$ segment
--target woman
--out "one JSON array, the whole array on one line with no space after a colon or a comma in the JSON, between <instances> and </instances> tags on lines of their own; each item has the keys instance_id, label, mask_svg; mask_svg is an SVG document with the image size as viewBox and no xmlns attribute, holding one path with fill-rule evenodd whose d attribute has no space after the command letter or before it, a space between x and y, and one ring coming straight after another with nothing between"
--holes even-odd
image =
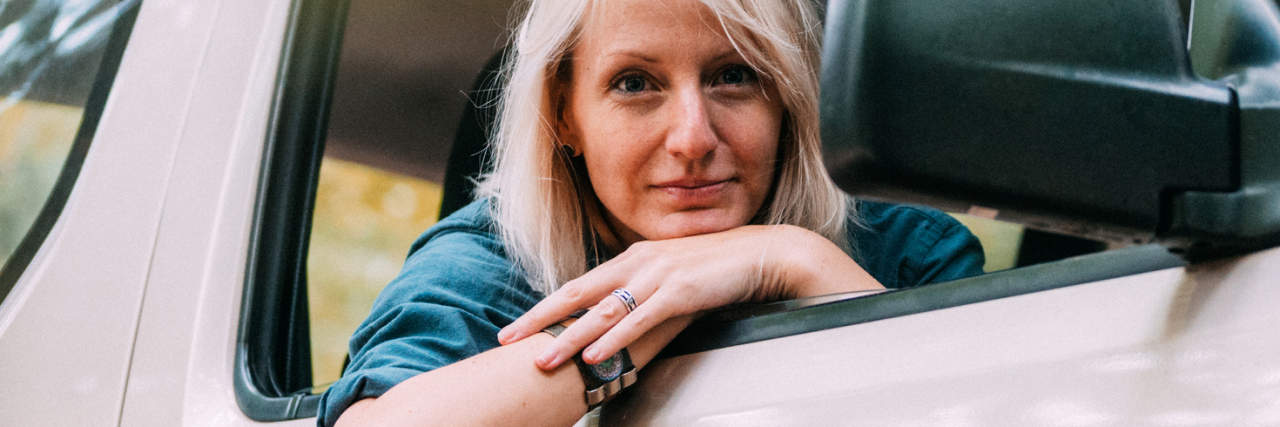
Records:
<instances>
[{"instance_id":1,"label":"woman","mask_svg":"<svg viewBox=\"0 0 1280 427\"><path fill-rule=\"evenodd\" d=\"M438 223L415 243L401 275L386 288L351 341L352 363L323 398L319 424L568 424L581 417L592 401L590 365L609 366L625 353L639 370L699 312L735 303L766 301L949 280L981 272L982 254L976 240L963 226L933 210L861 202L855 222L850 200L833 185L821 164L817 116L818 19L810 0L533 0L515 35L495 139L493 172L480 183L479 200ZM538 332L559 323L558 336ZM602 380L621 382L618 369ZM579 319L568 316L590 307Z\"/></svg>"}]
</instances>

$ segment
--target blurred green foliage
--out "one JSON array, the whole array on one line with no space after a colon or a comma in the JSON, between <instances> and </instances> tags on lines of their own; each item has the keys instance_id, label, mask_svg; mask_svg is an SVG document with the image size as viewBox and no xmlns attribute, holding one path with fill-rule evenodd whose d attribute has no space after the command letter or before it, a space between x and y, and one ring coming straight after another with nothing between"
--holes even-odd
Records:
<instances>
[{"instance_id":1,"label":"blurred green foliage","mask_svg":"<svg viewBox=\"0 0 1280 427\"><path fill-rule=\"evenodd\" d=\"M28 100L13 102L7 98L0 98L0 265L7 260L33 223L54 185L71 146L81 120L83 108Z\"/></svg>"}]
</instances>

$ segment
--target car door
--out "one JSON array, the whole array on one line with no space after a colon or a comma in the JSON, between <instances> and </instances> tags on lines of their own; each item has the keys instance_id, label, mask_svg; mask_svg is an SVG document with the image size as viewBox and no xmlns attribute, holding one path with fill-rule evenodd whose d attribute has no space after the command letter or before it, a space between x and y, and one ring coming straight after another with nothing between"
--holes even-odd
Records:
<instances>
[{"instance_id":1,"label":"car door","mask_svg":"<svg viewBox=\"0 0 1280 427\"><path fill-rule=\"evenodd\" d=\"M1087 3L874 2L850 1L829 5L824 63L824 137L828 166L845 189L864 197L927 203L1105 241L1109 250L941 284L837 300L795 301L710 315L686 331L645 373L636 390L605 410L605 423L677 425L1269 425L1280 421L1276 395L1279 348L1271 337L1280 317L1270 306L1280 295L1273 283L1279 272L1275 138L1280 32L1273 1Z\"/></svg>"},{"instance_id":2,"label":"car door","mask_svg":"<svg viewBox=\"0 0 1280 427\"><path fill-rule=\"evenodd\" d=\"M295 10L290 1L111 1L91 2L30 2L5 6L5 14L52 9L53 13L4 29L8 41L30 29L55 42L46 51L56 58L85 46L104 49L97 74L71 154L35 226L6 265L2 275L7 295L0 309L0 377L9 391L0 406L6 425L176 425L182 423L220 425L249 422L234 399L234 346L260 167L273 115L278 71ZM5 50L5 61L14 59L13 50Z\"/></svg>"}]
</instances>

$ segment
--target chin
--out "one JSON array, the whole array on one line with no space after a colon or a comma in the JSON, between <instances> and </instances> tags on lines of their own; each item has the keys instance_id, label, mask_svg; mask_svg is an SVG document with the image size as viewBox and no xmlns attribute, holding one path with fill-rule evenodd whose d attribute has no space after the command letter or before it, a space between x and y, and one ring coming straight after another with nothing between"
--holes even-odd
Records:
<instances>
[{"instance_id":1,"label":"chin","mask_svg":"<svg viewBox=\"0 0 1280 427\"><path fill-rule=\"evenodd\" d=\"M658 224L656 236L651 237L656 240L683 237L724 231L744 225L748 222L749 218L739 218L740 215L733 215L713 210L704 212L681 212L669 215Z\"/></svg>"}]
</instances>

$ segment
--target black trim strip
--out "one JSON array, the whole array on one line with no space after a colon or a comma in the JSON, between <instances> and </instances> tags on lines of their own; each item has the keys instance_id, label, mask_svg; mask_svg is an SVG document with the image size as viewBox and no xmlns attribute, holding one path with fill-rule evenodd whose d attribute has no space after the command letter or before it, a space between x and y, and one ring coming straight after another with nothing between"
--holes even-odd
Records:
<instances>
[{"instance_id":1,"label":"black trim strip","mask_svg":"<svg viewBox=\"0 0 1280 427\"><path fill-rule=\"evenodd\" d=\"M234 372L234 384L238 405L247 416L257 421L274 421L314 416L320 396L312 395L306 268L306 261L315 191L324 147L334 83L348 8L349 0L296 0L292 6L286 32L268 139L265 146L249 253Z\"/></svg>"},{"instance_id":2,"label":"black trim strip","mask_svg":"<svg viewBox=\"0 0 1280 427\"><path fill-rule=\"evenodd\" d=\"M56 182L35 220L15 250L0 269L0 302L6 298L45 240L59 217L74 187L94 137L106 103L108 99L140 6L141 1L135 1L130 5L126 6L114 24L85 106L80 125Z\"/></svg>"},{"instance_id":3,"label":"black trim strip","mask_svg":"<svg viewBox=\"0 0 1280 427\"><path fill-rule=\"evenodd\" d=\"M731 308L711 313L695 322L666 347L659 356L664 358L885 319L1120 277L1187 265L1183 259L1172 254L1164 247L1153 244L1085 255L1052 262L921 287L886 292L874 295L812 305L805 299Z\"/></svg>"}]
</instances>

